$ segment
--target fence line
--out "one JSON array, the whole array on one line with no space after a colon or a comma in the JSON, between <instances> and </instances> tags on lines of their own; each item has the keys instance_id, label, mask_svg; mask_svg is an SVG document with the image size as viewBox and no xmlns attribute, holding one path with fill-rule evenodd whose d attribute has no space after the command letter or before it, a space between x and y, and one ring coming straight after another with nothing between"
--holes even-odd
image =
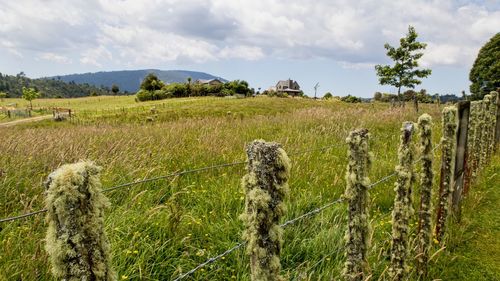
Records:
<instances>
[{"instance_id":1,"label":"fence line","mask_svg":"<svg viewBox=\"0 0 500 281\"><path fill-rule=\"evenodd\" d=\"M178 281L183 279L188 276L191 275L201 268L222 258L245 245L247 242L243 241L237 244L231 248L220 254L214 257L208 259L204 262L198 265L189 271L178 276L174 281ZM337 199L322 206L312 210L295 218L289 220L280 225L280 227L284 228L294 223L307 217L315 215L332 206L338 203L344 202L344 198L341 197ZM397 174L393 173L389 175L382 178L369 186L369 190L377 185L386 181ZM434 147L433 151L434 153L441 144L440 143ZM422 156L414 162L414 163L418 163L422 160Z\"/></svg>"},{"instance_id":2,"label":"fence line","mask_svg":"<svg viewBox=\"0 0 500 281\"><path fill-rule=\"evenodd\" d=\"M241 161L237 162L228 163L213 165L200 168L171 173L166 175L135 181L118 185L103 189L103 192L108 192L140 184L159 180L188 174L206 171L234 166L242 165L247 163L247 161ZM16 216L4 218L0 219L0 223L12 221L28 217L47 212L48 211L45 209L35 211ZM325 151L335 147L339 147L341 144L336 144L317 148L304 150L295 152L290 154L291 156L295 155L299 155L312 152L319 151Z\"/></svg>"}]
</instances>

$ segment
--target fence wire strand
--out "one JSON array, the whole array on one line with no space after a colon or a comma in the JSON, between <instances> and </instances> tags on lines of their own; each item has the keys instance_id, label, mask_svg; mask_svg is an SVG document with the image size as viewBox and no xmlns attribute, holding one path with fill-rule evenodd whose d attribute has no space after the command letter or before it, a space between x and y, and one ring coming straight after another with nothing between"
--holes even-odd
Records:
<instances>
[{"instance_id":1,"label":"fence wire strand","mask_svg":"<svg viewBox=\"0 0 500 281\"><path fill-rule=\"evenodd\" d=\"M144 183L151 182L183 175L217 169L246 164L248 161L240 161L238 162L226 163L203 167L194 169L171 173L166 175L139 180L118 185L103 189L103 192L108 192ZM16 216L0 219L0 223L12 221L25 218L43 213L48 211L45 209L35 211ZM325 151L332 148L340 146L337 143L336 145L332 145L318 148L299 151L288 154L291 156L303 154L312 152L317 151Z\"/></svg>"},{"instance_id":2,"label":"fence wire strand","mask_svg":"<svg viewBox=\"0 0 500 281\"><path fill-rule=\"evenodd\" d=\"M198 270L210 263L212 263L236 250L237 250L247 243L243 241L238 243L237 245L231 248L219 255L215 257L209 259L187 272L178 276L174 281L179 281L190 275L194 274ZM307 217L313 216L334 205L342 202L345 200L342 196L336 200L328 203L322 206L312 210L297 217L289 220L280 225L280 226L284 228L294 223ZM384 177L372 184L368 186L369 190L381 183L386 181L398 173L394 172ZM437 148L441 145L440 143L433 148L433 152L437 150ZM422 156L414 162L414 163L418 163L422 160ZM323 258L324 260L328 255Z\"/></svg>"}]
</instances>

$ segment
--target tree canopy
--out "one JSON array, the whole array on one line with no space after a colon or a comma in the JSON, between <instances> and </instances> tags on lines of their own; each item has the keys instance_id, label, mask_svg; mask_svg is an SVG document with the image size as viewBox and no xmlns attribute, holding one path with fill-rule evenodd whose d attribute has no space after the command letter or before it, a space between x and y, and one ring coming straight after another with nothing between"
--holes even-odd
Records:
<instances>
[{"instance_id":1,"label":"tree canopy","mask_svg":"<svg viewBox=\"0 0 500 281\"><path fill-rule=\"evenodd\" d=\"M489 91L495 90L500 87L500 32L494 35L480 50L471 70L470 69L469 78L472 83L470 86L470 91L472 94L471 98L474 100L482 99Z\"/></svg>"},{"instance_id":2,"label":"tree canopy","mask_svg":"<svg viewBox=\"0 0 500 281\"><path fill-rule=\"evenodd\" d=\"M414 27L409 26L407 35L400 39L400 46L396 48L386 43L384 46L387 51L387 56L394 61L394 66L386 65L376 65L375 68L380 84L385 85L391 85L397 88L400 101L402 100L401 93L401 88L404 87L413 89L416 85L421 84L420 78L425 78L431 74L431 69L416 69L419 66L418 61L423 55L423 53L419 51L426 48L426 44L417 41L418 35Z\"/></svg>"},{"instance_id":3,"label":"tree canopy","mask_svg":"<svg viewBox=\"0 0 500 281\"><path fill-rule=\"evenodd\" d=\"M32 110L32 100L36 99L36 98L40 97L40 96L39 92L34 88L30 88L24 87L22 89L22 97L26 100L30 102L30 107Z\"/></svg>"}]
</instances>

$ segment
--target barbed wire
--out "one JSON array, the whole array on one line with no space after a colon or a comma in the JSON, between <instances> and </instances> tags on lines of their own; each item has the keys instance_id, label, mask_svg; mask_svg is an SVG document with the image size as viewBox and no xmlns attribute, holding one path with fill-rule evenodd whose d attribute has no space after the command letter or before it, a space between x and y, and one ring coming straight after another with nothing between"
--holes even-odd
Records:
<instances>
[{"instance_id":1,"label":"barbed wire","mask_svg":"<svg viewBox=\"0 0 500 281\"><path fill-rule=\"evenodd\" d=\"M225 256L242 247L247 242L239 242L237 245L227 250L221 254L215 257L209 259L187 272L178 276L174 281L179 281L190 275L194 274L198 270L210 263L212 263ZM307 217L315 215L332 206L346 200L342 197L337 199L322 206L312 210L295 218L288 220L279 226L284 228L294 223ZM398 173L394 172L384 177L372 184L368 186L368 190L372 189L372 188L381 183L386 181ZM441 144L436 145L432 151L434 152ZM416 163L422 160L422 156L414 162ZM328 255L324 257L325 259Z\"/></svg>"},{"instance_id":2,"label":"barbed wire","mask_svg":"<svg viewBox=\"0 0 500 281\"><path fill-rule=\"evenodd\" d=\"M247 163L247 161L239 161L237 162L227 163L208 166L200 168L171 173L166 175L139 180L118 185L103 189L103 192L108 192L123 188L129 187L140 184L164 179L183 175L217 169L234 166L242 165ZM0 223L12 221L36 215L48 211L45 209L35 211L16 216L0 219ZM326 146L322 147L294 152L288 155L292 156L317 151L324 151L339 146L339 144L334 145Z\"/></svg>"}]
</instances>

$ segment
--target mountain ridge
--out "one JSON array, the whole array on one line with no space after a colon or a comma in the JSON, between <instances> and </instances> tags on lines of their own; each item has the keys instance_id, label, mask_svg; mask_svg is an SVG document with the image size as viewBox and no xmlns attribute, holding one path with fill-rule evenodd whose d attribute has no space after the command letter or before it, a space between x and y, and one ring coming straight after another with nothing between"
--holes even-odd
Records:
<instances>
[{"instance_id":1,"label":"mountain ridge","mask_svg":"<svg viewBox=\"0 0 500 281\"><path fill-rule=\"evenodd\" d=\"M56 79L61 80L67 83L73 82L79 84L84 84L86 83L98 87L105 87L110 88L114 84L118 85L120 92L127 92L132 93L137 91L144 77L150 73L154 73L161 80L166 83L181 82L185 82L189 76L193 81L200 79L219 79L225 83L226 79L208 73L188 70L171 70L149 69L140 69L138 70L125 70L105 71L95 72L79 73L64 75L60 75L48 77L44 77L43 79Z\"/></svg>"}]
</instances>

